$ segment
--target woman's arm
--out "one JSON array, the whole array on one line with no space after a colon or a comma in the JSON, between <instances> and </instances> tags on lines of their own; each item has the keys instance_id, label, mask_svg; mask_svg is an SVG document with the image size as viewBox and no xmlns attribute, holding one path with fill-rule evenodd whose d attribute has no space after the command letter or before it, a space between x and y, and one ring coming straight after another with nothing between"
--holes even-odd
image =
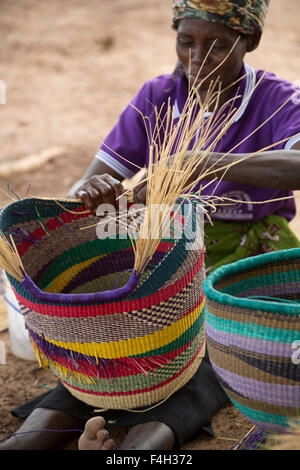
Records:
<instances>
[{"instance_id":1,"label":"woman's arm","mask_svg":"<svg viewBox=\"0 0 300 470\"><path fill-rule=\"evenodd\" d=\"M246 154L230 154L221 159L223 154L213 153L210 156L209 166L206 162L206 170L212 166L211 173L204 179L212 179L221 177L226 181L230 181L236 183L286 190L300 190L300 142L297 142L291 150L279 150L264 152L248 158ZM96 209L100 203L109 203L114 204L117 197L125 191L121 182L124 178L103 162L95 158L85 174L71 189L67 196L81 198L87 207L92 210ZM142 183L134 189L134 198L135 202L144 203L146 191L145 183ZM191 181L195 180L199 174L203 172L203 168L198 168L191 177ZM225 171L219 169L228 165L232 165Z\"/></svg>"},{"instance_id":2,"label":"woman's arm","mask_svg":"<svg viewBox=\"0 0 300 470\"><path fill-rule=\"evenodd\" d=\"M204 178L210 180L218 177L230 182L286 190L300 190L300 142L297 142L291 150L279 150L263 152L258 155L247 158L247 154L230 154L225 157L221 158L223 154L211 152L209 162L203 162L203 167L196 168L189 181L192 182L202 173L206 171L211 173ZM140 203L144 203L146 194L146 186L143 181L134 189L134 201ZM224 167L228 165L232 165L225 171Z\"/></svg>"},{"instance_id":3,"label":"woman's arm","mask_svg":"<svg viewBox=\"0 0 300 470\"><path fill-rule=\"evenodd\" d=\"M222 178L226 181L243 184L248 184L256 186L286 190L300 190L300 142L297 142L291 150L279 150L263 152L257 155L246 158L247 154L230 154L221 159L222 154L212 153L210 157L209 164L206 164L206 170L212 166L211 173L206 179ZM191 180L195 179L199 173L203 171L202 169L197 169L194 175L191 176ZM226 171L219 169L232 164Z\"/></svg>"}]
</instances>

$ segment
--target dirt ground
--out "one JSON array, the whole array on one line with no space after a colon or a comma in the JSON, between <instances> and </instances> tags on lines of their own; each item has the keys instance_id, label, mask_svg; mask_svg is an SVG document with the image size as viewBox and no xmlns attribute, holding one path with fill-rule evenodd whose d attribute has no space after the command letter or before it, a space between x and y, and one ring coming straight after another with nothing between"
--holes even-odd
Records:
<instances>
[{"instance_id":1,"label":"dirt ground","mask_svg":"<svg viewBox=\"0 0 300 470\"><path fill-rule=\"evenodd\" d=\"M30 184L30 193L37 196L64 197L70 187L82 174L123 108L146 80L157 75L171 72L175 63L175 35L171 28L171 0L144 2L136 0L8 0L0 0L0 80L6 84L6 104L0 104L0 163L15 161L52 147L66 147L65 152L38 169L0 179L0 187L7 192L8 185L21 197L26 193ZM272 0L264 35L259 49L248 56L246 61L255 67L271 71L284 78L293 81L300 79L299 61L300 49L299 23L300 5L299 0ZM0 441L18 429L21 422L9 414L12 408L45 391L44 386L53 386L56 380L52 373L39 369L37 363L21 360L11 354L9 348L9 333L0 332L0 340L5 341L7 348L7 364L0 366ZM183 449L227 450L242 439L253 426L233 406L229 405L215 415L213 422L215 438L201 435ZM298 217L290 224L300 237L300 221ZM9 200L6 195L0 193L0 207L4 206ZM114 435L119 443L124 433L123 429L117 429ZM76 441L67 448L76 450Z\"/></svg>"}]
</instances>

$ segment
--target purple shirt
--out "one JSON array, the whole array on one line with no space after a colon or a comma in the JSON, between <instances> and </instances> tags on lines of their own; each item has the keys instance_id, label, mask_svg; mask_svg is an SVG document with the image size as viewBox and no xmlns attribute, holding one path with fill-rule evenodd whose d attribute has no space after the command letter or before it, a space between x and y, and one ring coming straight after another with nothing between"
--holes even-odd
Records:
<instances>
[{"instance_id":1,"label":"purple shirt","mask_svg":"<svg viewBox=\"0 0 300 470\"><path fill-rule=\"evenodd\" d=\"M233 96L239 95L234 102L234 107L239 108L243 104L235 120L215 148L214 152L251 153L260 150L277 142L284 141L275 145L270 150L284 149L289 151L296 142L300 141L300 91L292 84L277 77L273 74L255 70L245 63L240 75L245 77L236 86ZM142 115L148 117L147 124L148 131L156 125L154 106L159 110L164 102L174 105L174 122L177 122L183 109L188 94L187 79L183 76L173 80L172 75L163 75L146 82L138 93L121 115L118 122L107 137L96 156L125 178L131 178L139 169L147 166L149 155L148 139L145 124ZM295 216L296 210L294 199L285 200L262 204L253 204L257 202L281 198L294 194L292 192L221 181L210 184L201 194L208 195L213 191L215 195L249 202L220 207L213 215L214 219L246 222L257 221L270 214L276 214L284 217L289 221ZM256 84L264 74L263 78L255 89ZM279 111L277 109L289 100ZM259 128L268 118L268 122Z\"/></svg>"}]
</instances>

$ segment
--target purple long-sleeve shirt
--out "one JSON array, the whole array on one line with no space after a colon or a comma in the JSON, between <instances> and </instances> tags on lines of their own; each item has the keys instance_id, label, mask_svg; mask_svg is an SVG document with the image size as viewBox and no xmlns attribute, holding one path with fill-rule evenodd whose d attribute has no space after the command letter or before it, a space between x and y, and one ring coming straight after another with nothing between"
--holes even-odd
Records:
<instances>
[{"instance_id":1,"label":"purple long-sleeve shirt","mask_svg":"<svg viewBox=\"0 0 300 470\"><path fill-rule=\"evenodd\" d=\"M255 70L245 63L241 72L241 79L233 92L234 105L239 111L234 121L226 133L217 144L213 151L223 153L253 153L276 143L270 150L289 149L300 140L300 90L291 83L278 78L273 74ZM174 80L172 75L163 75L146 82L121 115L117 123L105 140L96 156L125 178L130 178L141 168L147 167L149 159L149 143L146 128L154 130L156 121L154 110L154 105L159 110L164 102L174 106L174 124L178 121L188 95L187 79L183 75ZM257 202L271 200L291 196L292 192L223 181L209 184L203 191L202 195L209 195L214 191L215 196L248 202L225 206L220 206L213 215L213 219L247 222L257 221L270 214L275 214L285 217L289 222L295 215L296 211L294 199L288 199L262 204L254 204ZM145 125L142 115L147 117Z\"/></svg>"}]
</instances>

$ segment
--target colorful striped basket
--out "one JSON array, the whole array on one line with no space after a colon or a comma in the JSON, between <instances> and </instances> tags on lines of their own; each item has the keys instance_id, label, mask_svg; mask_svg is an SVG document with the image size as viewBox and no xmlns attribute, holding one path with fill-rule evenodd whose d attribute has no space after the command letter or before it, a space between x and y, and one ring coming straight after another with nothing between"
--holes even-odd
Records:
<instances>
[{"instance_id":1,"label":"colorful striped basket","mask_svg":"<svg viewBox=\"0 0 300 470\"><path fill-rule=\"evenodd\" d=\"M258 427L271 432L284 430L289 424L289 419L299 417L300 411L300 249L290 249L248 258L219 268L205 279L204 290L207 297L206 306L207 344L211 362L222 385L235 406Z\"/></svg>"},{"instance_id":2,"label":"colorful striped basket","mask_svg":"<svg viewBox=\"0 0 300 470\"><path fill-rule=\"evenodd\" d=\"M202 249L188 251L186 242L193 232L194 212L192 205L185 220L185 229L182 237L163 239L146 269L141 275L133 272L134 254L130 238L118 236L114 239L97 239L95 227L83 229L100 221L79 202L29 198L10 204L3 212L0 223L0 227L6 237L12 235L24 268L24 279L20 282L9 274L9 279L19 302L38 359L43 367L50 367L66 387L75 397L96 408L131 410L159 403L185 384L195 373L201 362L205 349L204 296L202 287L204 279L204 253Z\"/></svg>"}]
</instances>

